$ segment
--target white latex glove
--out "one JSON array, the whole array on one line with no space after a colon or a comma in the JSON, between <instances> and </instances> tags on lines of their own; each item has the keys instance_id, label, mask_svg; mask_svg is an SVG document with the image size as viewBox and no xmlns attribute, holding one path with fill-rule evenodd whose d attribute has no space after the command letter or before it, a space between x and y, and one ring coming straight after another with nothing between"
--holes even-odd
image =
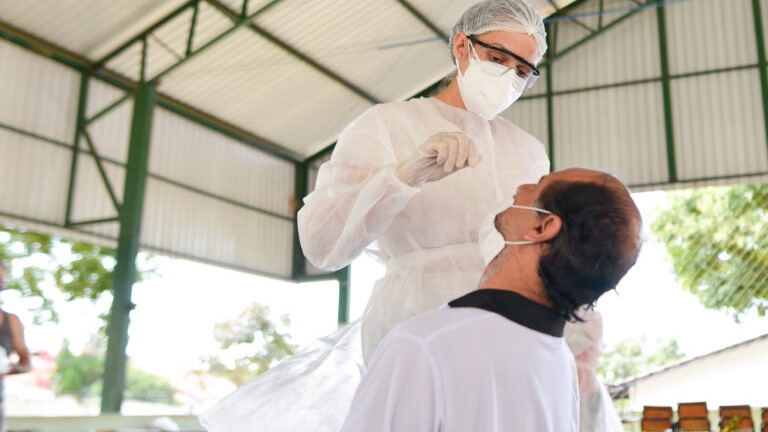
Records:
<instances>
[{"instance_id":1,"label":"white latex glove","mask_svg":"<svg viewBox=\"0 0 768 432\"><path fill-rule=\"evenodd\" d=\"M417 186L427 182L439 180L463 168L476 166L482 159L478 152L475 144L469 136L462 132L441 132L430 137L422 144L418 148L410 158L397 164L395 168L395 175L402 181L411 186Z\"/></svg>"}]
</instances>

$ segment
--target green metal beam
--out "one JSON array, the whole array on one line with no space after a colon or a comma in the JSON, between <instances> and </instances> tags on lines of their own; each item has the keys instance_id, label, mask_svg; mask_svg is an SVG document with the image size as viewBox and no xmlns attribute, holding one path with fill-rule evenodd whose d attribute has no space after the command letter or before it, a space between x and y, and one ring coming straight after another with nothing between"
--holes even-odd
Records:
<instances>
[{"instance_id":1,"label":"green metal beam","mask_svg":"<svg viewBox=\"0 0 768 432\"><path fill-rule=\"evenodd\" d=\"M604 5L604 0L599 0L599 9L600 13L598 17L598 29L602 29L603 25L603 21L604 11L605 10Z\"/></svg>"},{"instance_id":2,"label":"green metal beam","mask_svg":"<svg viewBox=\"0 0 768 432\"><path fill-rule=\"evenodd\" d=\"M625 20L643 10L639 8L630 11L596 31L575 42L561 51L559 51L552 56L547 58L542 62L541 66L552 63L559 58L565 55L595 38L601 35L605 32L617 26Z\"/></svg>"},{"instance_id":3,"label":"green metal beam","mask_svg":"<svg viewBox=\"0 0 768 432\"><path fill-rule=\"evenodd\" d=\"M255 270L251 268L214 260L202 259L198 256L194 256L163 248L147 245L146 250L155 254L173 256L177 258L200 263L265 277L281 281L294 283L297 282L305 282L335 280L334 274L326 275L310 275L298 281L287 275ZM27 217L23 215L0 211L0 217L47 227L58 229L63 228L59 225L47 220ZM70 230L79 232L91 238L103 240L105 244L110 244L114 243L115 239L109 236L90 231L79 230L76 226Z\"/></svg>"},{"instance_id":4,"label":"green metal beam","mask_svg":"<svg viewBox=\"0 0 768 432\"><path fill-rule=\"evenodd\" d=\"M555 150L554 115L554 100L552 92L553 79L552 78L552 65L546 65L546 83L547 87L546 96L547 121L548 137L548 143L547 143L550 162L550 172L554 172L555 168L556 157Z\"/></svg>"},{"instance_id":5,"label":"green metal beam","mask_svg":"<svg viewBox=\"0 0 768 432\"><path fill-rule=\"evenodd\" d=\"M675 149L675 142L672 109L671 82L670 74L665 13L664 7L659 7L656 9L657 15L658 31L660 54L661 79L663 98L666 142L668 177L671 182L677 181L677 169ZM658 3L662 3L664 0L654 0Z\"/></svg>"},{"instance_id":6,"label":"green metal beam","mask_svg":"<svg viewBox=\"0 0 768 432\"><path fill-rule=\"evenodd\" d=\"M362 98L373 104L381 103L382 101L360 88L311 58L294 47L286 43L252 22L246 25L249 29L286 52L293 57L306 64L328 78L336 82ZM236 24L243 19L241 15L238 15L218 0L205 0L210 4L226 16Z\"/></svg>"},{"instance_id":7,"label":"green metal beam","mask_svg":"<svg viewBox=\"0 0 768 432\"><path fill-rule=\"evenodd\" d=\"M588 92L603 90L612 88L623 87L652 83L658 83L662 81L661 77L649 78L616 82L612 83L585 87L581 87L557 91L552 93L553 96L558 96ZM741 71L753 69L758 69L759 64L752 64L733 67L721 68L693 72L689 72L669 75L670 80L673 81L677 79L711 75ZM547 97L547 94L539 94L535 95L521 97L520 100L540 99Z\"/></svg>"},{"instance_id":8,"label":"green metal beam","mask_svg":"<svg viewBox=\"0 0 768 432\"><path fill-rule=\"evenodd\" d=\"M297 215L298 211L301 207L303 198L308 194L308 175L309 165L306 163L297 163L293 165L295 177L294 184L295 215ZM293 224L294 230L292 257L292 270L291 274L294 279L299 279L306 276L305 260L299 239L297 221L295 216Z\"/></svg>"},{"instance_id":9,"label":"green metal beam","mask_svg":"<svg viewBox=\"0 0 768 432\"><path fill-rule=\"evenodd\" d=\"M294 162L300 161L304 159L303 155L274 143L265 138L263 138L241 128L214 117L196 108L166 96L160 96L158 99L158 106L208 128L223 134L240 142L265 152L281 159Z\"/></svg>"},{"instance_id":10,"label":"green metal beam","mask_svg":"<svg viewBox=\"0 0 768 432\"><path fill-rule=\"evenodd\" d=\"M95 62L94 69L99 69L103 67L111 60L136 43L146 39L146 37L190 8L195 6L196 0L190 0L185 3L134 37L124 43L117 48L101 58L101 59Z\"/></svg>"},{"instance_id":11,"label":"green metal beam","mask_svg":"<svg viewBox=\"0 0 768 432\"><path fill-rule=\"evenodd\" d=\"M316 160L324 157L328 155L332 154L334 147L335 149L336 141L325 148L319 151L313 155L308 158L307 157L306 163L309 165L313 164Z\"/></svg>"},{"instance_id":12,"label":"green metal beam","mask_svg":"<svg viewBox=\"0 0 768 432\"><path fill-rule=\"evenodd\" d=\"M177 181L166 177L155 174L149 174L150 179L151 178L167 184L172 185L178 188L192 192L197 195L202 196L224 203L243 209L259 213L263 215L282 220L283 221L293 221L295 217L282 214L235 200L222 196L213 194L209 192Z\"/></svg>"},{"instance_id":13,"label":"green metal beam","mask_svg":"<svg viewBox=\"0 0 768 432\"><path fill-rule=\"evenodd\" d=\"M127 94L120 98L111 104L89 118L85 120L85 124L89 124L93 123L97 120L107 114L120 105L124 102L132 98L132 94Z\"/></svg>"},{"instance_id":14,"label":"green metal beam","mask_svg":"<svg viewBox=\"0 0 768 432\"><path fill-rule=\"evenodd\" d=\"M5 124L0 122L0 128L17 134L59 146L67 149L71 149L71 144L64 142L45 136L27 131L23 130L11 125Z\"/></svg>"},{"instance_id":15,"label":"green metal beam","mask_svg":"<svg viewBox=\"0 0 768 432\"><path fill-rule=\"evenodd\" d=\"M146 37L141 40L142 47L140 61L140 72L139 79L140 83L146 82L147 55L148 46Z\"/></svg>"},{"instance_id":16,"label":"green metal beam","mask_svg":"<svg viewBox=\"0 0 768 432\"><path fill-rule=\"evenodd\" d=\"M758 69L760 78L763 106L763 117L766 136L766 144L768 147L768 64L766 57L765 35L762 20L762 14L760 0L752 0L756 40L758 63Z\"/></svg>"},{"instance_id":17,"label":"green metal beam","mask_svg":"<svg viewBox=\"0 0 768 432\"><path fill-rule=\"evenodd\" d=\"M67 197L65 215L65 226L68 226L71 222L72 209L74 204L74 193L76 181L80 146L79 141L81 134L84 129L86 120L85 115L88 95L89 79L89 75L85 73L81 73L81 77L78 100L78 106L75 131L73 139L72 150L72 157L70 165L70 171Z\"/></svg>"},{"instance_id":18,"label":"green metal beam","mask_svg":"<svg viewBox=\"0 0 768 432\"><path fill-rule=\"evenodd\" d=\"M120 412L126 380L126 368L127 364L126 351L128 340L129 315L134 306L131 299L136 270L136 257L139 251L141 226L146 182L148 170L149 149L151 137L152 119L156 96L156 87L151 84L144 84L137 90L134 104L129 151L125 177L124 199L120 214L120 231L116 256L117 262L113 275L113 301L108 329L108 343L106 355L101 405L101 413Z\"/></svg>"},{"instance_id":19,"label":"green metal beam","mask_svg":"<svg viewBox=\"0 0 768 432\"><path fill-rule=\"evenodd\" d=\"M412 15L419 21L427 27L436 35L441 39L447 43L449 43L449 35L444 34L437 26L422 13L406 0L398 0L399 3Z\"/></svg>"},{"instance_id":20,"label":"green metal beam","mask_svg":"<svg viewBox=\"0 0 768 432\"><path fill-rule=\"evenodd\" d=\"M193 14L191 19L186 48L185 55L188 56L190 55L193 49L194 34L196 30L197 22L199 11L199 0L194 0L193 5Z\"/></svg>"},{"instance_id":21,"label":"green metal beam","mask_svg":"<svg viewBox=\"0 0 768 432\"><path fill-rule=\"evenodd\" d=\"M574 20L568 21L570 22L585 30L590 34L592 34L600 30L598 27L598 29L594 29L590 27L586 24L582 22L577 18L572 19Z\"/></svg>"},{"instance_id":22,"label":"green metal beam","mask_svg":"<svg viewBox=\"0 0 768 432\"><path fill-rule=\"evenodd\" d=\"M187 185L166 177L155 174L148 174L149 177L158 181L164 183L192 192L198 195L207 197L211 199L271 217L287 221L293 221L294 217L281 214L262 208L253 206L218 195L213 194L204 190ZM72 148L71 144L51 139L47 137L25 131L12 126L0 123L0 128L15 133L71 150ZM101 156L101 160L112 164L116 166L125 167L125 164L116 160ZM96 223L95 221L90 221L76 222L70 220L66 226L71 226ZM81 154L94 156L90 150L79 150ZM107 221L112 221L109 217Z\"/></svg>"},{"instance_id":23,"label":"green metal beam","mask_svg":"<svg viewBox=\"0 0 768 432\"><path fill-rule=\"evenodd\" d=\"M99 224L106 223L117 222L121 221L119 217L106 217L108 218L103 218L71 222L66 226L69 228L77 226L81 226Z\"/></svg>"},{"instance_id":24,"label":"green metal beam","mask_svg":"<svg viewBox=\"0 0 768 432\"><path fill-rule=\"evenodd\" d=\"M548 132L548 153L550 161L550 173L555 170L556 155L554 150L555 146L554 131L554 109L553 84L552 72L554 67L550 64L544 66L545 73L546 87L547 128ZM556 52L557 29L560 27L558 23L547 24L548 29L547 34L547 45L552 48L553 52Z\"/></svg>"},{"instance_id":25,"label":"green metal beam","mask_svg":"<svg viewBox=\"0 0 768 432\"><path fill-rule=\"evenodd\" d=\"M552 22L553 19L555 19L566 16L579 7L584 4L594 0L576 0L563 7L558 9L555 13L544 19L545 23Z\"/></svg>"},{"instance_id":26,"label":"green metal beam","mask_svg":"<svg viewBox=\"0 0 768 432\"><path fill-rule=\"evenodd\" d=\"M656 182L629 184L628 186L632 189L643 188L658 188L671 185L691 185L691 187L698 187L707 182L718 182L734 180L745 180L744 184L748 184L751 179L752 182L761 181L768 175L768 171L762 171L758 172L754 172L738 174L707 177L703 177L680 179L674 182L664 181L666 182Z\"/></svg>"},{"instance_id":27,"label":"green metal beam","mask_svg":"<svg viewBox=\"0 0 768 432\"><path fill-rule=\"evenodd\" d=\"M339 327L349 323L350 312L351 286L351 266L347 266L334 273L338 281L339 289L338 321Z\"/></svg>"},{"instance_id":28,"label":"green metal beam","mask_svg":"<svg viewBox=\"0 0 768 432\"><path fill-rule=\"evenodd\" d=\"M555 11L559 10L559 6L557 4L554 0L547 0L550 5L555 9Z\"/></svg>"},{"instance_id":29,"label":"green metal beam","mask_svg":"<svg viewBox=\"0 0 768 432\"><path fill-rule=\"evenodd\" d=\"M197 49L193 51L183 59L168 67L151 78L150 82L157 83L164 77L169 74L188 61L206 51L223 40L229 35L249 23L259 15L270 9L283 0L273 0L268 3L246 17L241 17L229 28L225 30Z\"/></svg>"},{"instance_id":30,"label":"green metal beam","mask_svg":"<svg viewBox=\"0 0 768 432\"><path fill-rule=\"evenodd\" d=\"M105 169L102 163L102 159L98 153L93 143L91 136L87 129L83 129L82 134L85 138L92 155L98 171L112 202L114 208L119 214L120 208L120 204L110 182Z\"/></svg>"},{"instance_id":31,"label":"green metal beam","mask_svg":"<svg viewBox=\"0 0 768 432\"><path fill-rule=\"evenodd\" d=\"M4 39L44 57L49 58L63 64L83 72L88 72L90 68L90 62L86 59L72 52L48 43L29 33L11 26L0 21L0 38Z\"/></svg>"}]
</instances>

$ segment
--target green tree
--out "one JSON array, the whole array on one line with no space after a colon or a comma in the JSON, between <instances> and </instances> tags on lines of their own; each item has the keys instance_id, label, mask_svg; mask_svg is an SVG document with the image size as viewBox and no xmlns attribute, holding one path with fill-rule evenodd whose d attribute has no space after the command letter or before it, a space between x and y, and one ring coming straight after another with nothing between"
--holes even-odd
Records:
<instances>
[{"instance_id":1,"label":"green tree","mask_svg":"<svg viewBox=\"0 0 768 432\"><path fill-rule=\"evenodd\" d=\"M289 326L290 322L288 315L281 316L276 324L269 316L270 312L267 306L254 303L244 310L237 319L214 324L214 336L221 349L221 355L203 357L204 372L223 377L239 386L264 372L281 360L293 354L296 348L290 341L290 336L281 327Z\"/></svg>"},{"instance_id":2,"label":"green tree","mask_svg":"<svg viewBox=\"0 0 768 432\"><path fill-rule=\"evenodd\" d=\"M103 382L104 362L104 344L101 336L95 335L80 355L73 354L69 347L69 342L65 341L56 359L56 371L54 375L55 389L57 394L64 395L64 394L73 395L78 399L89 397L96 397L100 395ZM125 398L150 402L171 404L175 403L175 396L176 390L167 380L139 369L129 363L126 375L126 386L124 394Z\"/></svg>"},{"instance_id":3,"label":"green tree","mask_svg":"<svg viewBox=\"0 0 768 432\"><path fill-rule=\"evenodd\" d=\"M56 371L54 375L55 389L58 394L66 394L73 395L78 399L82 399L87 397L96 396L100 393L102 376L104 369L104 356L96 353L87 351L82 354L76 355L72 353L69 347L69 343L66 339L56 358Z\"/></svg>"},{"instance_id":4,"label":"green tree","mask_svg":"<svg viewBox=\"0 0 768 432\"><path fill-rule=\"evenodd\" d=\"M38 306L33 309L35 324L52 321L58 322L58 315L53 300L55 296L47 287L55 287L67 301L83 299L95 302L105 295L111 295L112 272L116 263L114 249L53 235L43 234L12 226L0 225L0 258L6 261L10 271L15 277L9 277L8 289L19 291L23 297L38 299ZM153 274L153 257L141 254L136 279L139 281ZM106 320L106 311L102 311L102 317Z\"/></svg>"},{"instance_id":5,"label":"green tree","mask_svg":"<svg viewBox=\"0 0 768 432\"><path fill-rule=\"evenodd\" d=\"M124 394L124 398L156 403L171 404L175 404L175 395L176 391L175 387L166 380L155 375L136 368L129 364L127 369L126 378L126 386Z\"/></svg>"},{"instance_id":6,"label":"green tree","mask_svg":"<svg viewBox=\"0 0 768 432\"><path fill-rule=\"evenodd\" d=\"M649 372L683 358L684 354L680 350L677 341L673 339L658 339L653 343L647 343L644 337L639 339L624 339L606 349L602 354L597 370L598 375L603 382L611 384L622 382L630 378Z\"/></svg>"},{"instance_id":7,"label":"green tree","mask_svg":"<svg viewBox=\"0 0 768 432\"><path fill-rule=\"evenodd\" d=\"M712 187L669 193L669 204L660 212L651 225L652 234L664 243L672 262L673 268L682 287L696 295L704 306L711 309L731 310L736 321L742 314L754 309L763 317L768 306L768 251L768 184Z\"/></svg>"}]
</instances>

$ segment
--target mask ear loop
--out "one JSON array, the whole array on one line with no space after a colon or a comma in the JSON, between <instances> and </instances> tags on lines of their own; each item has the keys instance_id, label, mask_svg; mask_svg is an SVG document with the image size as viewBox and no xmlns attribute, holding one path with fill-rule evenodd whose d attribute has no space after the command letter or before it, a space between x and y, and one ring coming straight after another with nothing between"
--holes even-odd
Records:
<instances>
[{"instance_id":1,"label":"mask ear loop","mask_svg":"<svg viewBox=\"0 0 768 432\"><path fill-rule=\"evenodd\" d=\"M537 242L531 241L505 241L504 244L507 245L513 245L511 246L520 245L525 245L534 244Z\"/></svg>"},{"instance_id":2,"label":"mask ear loop","mask_svg":"<svg viewBox=\"0 0 768 432\"><path fill-rule=\"evenodd\" d=\"M474 52L474 57L478 62L481 61L471 40L467 37L469 60L467 60L471 62L472 57ZM459 64L459 59L455 57L455 62L457 74L461 75L461 70Z\"/></svg>"},{"instance_id":3,"label":"mask ear loop","mask_svg":"<svg viewBox=\"0 0 768 432\"><path fill-rule=\"evenodd\" d=\"M472 57L474 53L474 58L478 61L481 61L474 45L471 40L467 37L467 40L470 51L469 52L470 57Z\"/></svg>"},{"instance_id":4,"label":"mask ear loop","mask_svg":"<svg viewBox=\"0 0 768 432\"><path fill-rule=\"evenodd\" d=\"M507 208L515 208L519 209L530 210L547 214L553 215L553 213L545 209L529 206L517 205L513 204ZM518 241L504 241L504 245L510 245L514 246L519 245L526 245L535 244L538 242L527 240L522 240Z\"/></svg>"}]
</instances>

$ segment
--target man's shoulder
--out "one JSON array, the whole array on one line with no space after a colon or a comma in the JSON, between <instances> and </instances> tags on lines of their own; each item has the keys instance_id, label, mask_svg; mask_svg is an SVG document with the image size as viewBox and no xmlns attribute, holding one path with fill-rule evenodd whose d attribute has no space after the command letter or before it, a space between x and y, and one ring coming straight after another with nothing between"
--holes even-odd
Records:
<instances>
[{"instance_id":1,"label":"man's shoulder","mask_svg":"<svg viewBox=\"0 0 768 432\"><path fill-rule=\"evenodd\" d=\"M424 312L394 327L392 331L393 335L417 338L426 342L452 333L461 328L476 325L482 320L490 318L493 314L485 310L474 308L453 308L446 306Z\"/></svg>"}]
</instances>

